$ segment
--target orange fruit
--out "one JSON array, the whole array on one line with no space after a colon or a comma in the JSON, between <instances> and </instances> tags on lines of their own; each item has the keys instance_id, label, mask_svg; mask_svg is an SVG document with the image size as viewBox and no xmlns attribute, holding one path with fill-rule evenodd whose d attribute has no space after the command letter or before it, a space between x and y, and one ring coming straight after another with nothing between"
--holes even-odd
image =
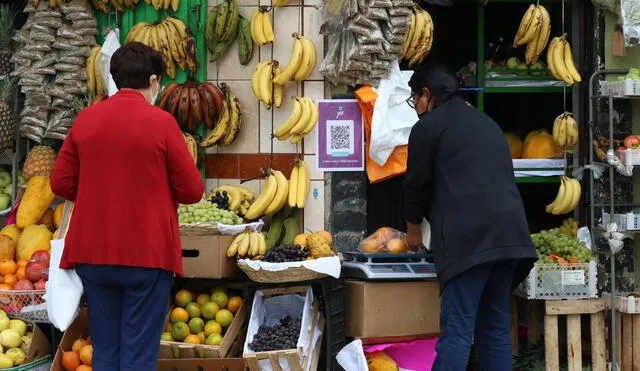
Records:
<instances>
[{"instance_id":1,"label":"orange fruit","mask_svg":"<svg viewBox=\"0 0 640 371\"><path fill-rule=\"evenodd\" d=\"M80 359L83 364L87 365L91 365L92 363L92 359L93 349L92 345L85 345L80 349L79 354Z\"/></svg>"},{"instance_id":2,"label":"orange fruit","mask_svg":"<svg viewBox=\"0 0 640 371\"><path fill-rule=\"evenodd\" d=\"M303 247L307 247L308 245L307 239L308 235L309 234L302 233L297 235L296 235L293 241L293 245L297 245Z\"/></svg>"},{"instance_id":3,"label":"orange fruit","mask_svg":"<svg viewBox=\"0 0 640 371\"><path fill-rule=\"evenodd\" d=\"M20 259L19 261L18 259L17 265L18 269L21 268L26 268L27 264L28 264L28 260L26 259Z\"/></svg>"},{"instance_id":4,"label":"orange fruit","mask_svg":"<svg viewBox=\"0 0 640 371\"><path fill-rule=\"evenodd\" d=\"M8 274L4 276L3 283L5 284L13 287L18 281L18 279L15 275L11 274Z\"/></svg>"},{"instance_id":5,"label":"orange fruit","mask_svg":"<svg viewBox=\"0 0 640 371\"><path fill-rule=\"evenodd\" d=\"M13 290L13 287L4 283L0 284L0 290Z\"/></svg>"},{"instance_id":6,"label":"orange fruit","mask_svg":"<svg viewBox=\"0 0 640 371\"><path fill-rule=\"evenodd\" d=\"M88 365L81 365L74 371L92 371L92 367Z\"/></svg>"},{"instance_id":7,"label":"orange fruit","mask_svg":"<svg viewBox=\"0 0 640 371\"><path fill-rule=\"evenodd\" d=\"M233 319L233 315L230 311L226 309L222 309L216 313L216 316L215 321L223 327L223 328L227 328L231 323Z\"/></svg>"},{"instance_id":8,"label":"orange fruit","mask_svg":"<svg viewBox=\"0 0 640 371\"><path fill-rule=\"evenodd\" d=\"M194 296L193 293L183 289L178 291L175 296L175 304L180 307L185 307L194 300Z\"/></svg>"},{"instance_id":9,"label":"orange fruit","mask_svg":"<svg viewBox=\"0 0 640 371\"><path fill-rule=\"evenodd\" d=\"M243 303L243 299L242 298L238 296L233 296L235 297L230 298L227 304L227 309L233 313L235 314Z\"/></svg>"},{"instance_id":10,"label":"orange fruit","mask_svg":"<svg viewBox=\"0 0 640 371\"><path fill-rule=\"evenodd\" d=\"M26 268L24 267L19 267L16 273L16 276L18 280L21 280L26 279Z\"/></svg>"},{"instance_id":11,"label":"orange fruit","mask_svg":"<svg viewBox=\"0 0 640 371\"><path fill-rule=\"evenodd\" d=\"M184 343L193 344L202 344L201 338L197 335L189 334L183 341Z\"/></svg>"},{"instance_id":12,"label":"orange fruit","mask_svg":"<svg viewBox=\"0 0 640 371\"><path fill-rule=\"evenodd\" d=\"M317 235L319 235L323 237L327 242L327 243L331 244L333 241L332 235L328 232L324 230L321 230L314 233Z\"/></svg>"},{"instance_id":13,"label":"orange fruit","mask_svg":"<svg viewBox=\"0 0 640 371\"><path fill-rule=\"evenodd\" d=\"M79 358L78 354L72 351L67 351L62 354L61 361L62 367L67 371L75 371L81 364L80 358Z\"/></svg>"},{"instance_id":14,"label":"orange fruit","mask_svg":"<svg viewBox=\"0 0 640 371\"><path fill-rule=\"evenodd\" d=\"M85 340L83 339L78 339L73 343L72 347L72 351L77 353L85 346L90 344Z\"/></svg>"},{"instance_id":15,"label":"orange fruit","mask_svg":"<svg viewBox=\"0 0 640 371\"><path fill-rule=\"evenodd\" d=\"M0 259L0 274L5 275L11 274L15 274L18 268L16 262L11 259L9 259L3 258L5 259Z\"/></svg>"},{"instance_id":16,"label":"orange fruit","mask_svg":"<svg viewBox=\"0 0 640 371\"><path fill-rule=\"evenodd\" d=\"M171 313L171 322L175 324L175 323L180 322L188 322L189 318L189 314L188 313L184 308L178 307L179 308L174 308L172 312Z\"/></svg>"}]
</instances>

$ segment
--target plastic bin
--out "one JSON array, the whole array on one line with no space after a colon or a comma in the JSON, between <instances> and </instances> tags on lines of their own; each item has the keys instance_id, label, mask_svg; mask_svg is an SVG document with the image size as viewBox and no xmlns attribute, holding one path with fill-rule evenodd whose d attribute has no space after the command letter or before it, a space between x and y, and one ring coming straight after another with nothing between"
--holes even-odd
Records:
<instances>
[{"instance_id":1,"label":"plastic bin","mask_svg":"<svg viewBox=\"0 0 640 371\"><path fill-rule=\"evenodd\" d=\"M597 298L597 265L595 261L585 263L564 265L560 264L535 264L528 276L519 286L516 292L519 295L531 299L553 300L566 299L576 299Z\"/></svg>"}]
</instances>

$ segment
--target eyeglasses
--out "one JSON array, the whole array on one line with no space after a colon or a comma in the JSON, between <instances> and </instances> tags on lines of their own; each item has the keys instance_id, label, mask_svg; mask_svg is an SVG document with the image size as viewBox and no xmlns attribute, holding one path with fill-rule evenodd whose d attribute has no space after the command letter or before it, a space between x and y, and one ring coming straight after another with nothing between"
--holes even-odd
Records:
<instances>
[{"instance_id":1,"label":"eyeglasses","mask_svg":"<svg viewBox=\"0 0 640 371\"><path fill-rule=\"evenodd\" d=\"M406 99L406 103L413 109L415 109L416 105L416 103L413 97L413 93L409 98Z\"/></svg>"}]
</instances>

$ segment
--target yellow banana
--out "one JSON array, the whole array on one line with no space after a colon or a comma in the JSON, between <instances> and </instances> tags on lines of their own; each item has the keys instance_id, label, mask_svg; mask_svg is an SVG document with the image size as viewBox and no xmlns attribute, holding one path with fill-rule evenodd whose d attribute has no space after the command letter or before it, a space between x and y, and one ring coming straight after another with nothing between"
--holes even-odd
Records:
<instances>
[{"instance_id":1,"label":"yellow banana","mask_svg":"<svg viewBox=\"0 0 640 371\"><path fill-rule=\"evenodd\" d=\"M302 108L301 116L295 125L289 131L289 133L294 134L299 134L306 128L310 121L312 116L312 109L310 101L310 98L306 97L300 97L300 101Z\"/></svg>"},{"instance_id":2,"label":"yellow banana","mask_svg":"<svg viewBox=\"0 0 640 371\"><path fill-rule=\"evenodd\" d=\"M406 52L405 59L411 59L416 53L423 41L427 31L426 23L426 18L422 16L420 12L422 9L418 5L414 5L415 19L415 24L414 28L415 30Z\"/></svg>"},{"instance_id":3,"label":"yellow banana","mask_svg":"<svg viewBox=\"0 0 640 371\"><path fill-rule=\"evenodd\" d=\"M275 134L278 138L288 133L299 120L301 116L302 112L302 105L300 101L300 98L296 97L294 101L294 105L291 114L285 122L281 126L276 129Z\"/></svg>"},{"instance_id":4,"label":"yellow banana","mask_svg":"<svg viewBox=\"0 0 640 371\"><path fill-rule=\"evenodd\" d=\"M401 59L406 59L407 55L407 51L409 47L411 41L416 29L416 15L414 11L412 11L410 15L410 26L409 30L406 35L405 40L403 44L401 55Z\"/></svg>"},{"instance_id":5,"label":"yellow banana","mask_svg":"<svg viewBox=\"0 0 640 371\"><path fill-rule=\"evenodd\" d=\"M266 252L267 251L266 246L266 239L264 234L262 233L257 233L258 235L258 254L260 255L264 255Z\"/></svg>"},{"instance_id":6,"label":"yellow banana","mask_svg":"<svg viewBox=\"0 0 640 371\"><path fill-rule=\"evenodd\" d=\"M582 193L582 190L580 182L576 179L568 178L569 184L572 188L572 197L568 207L566 210L563 210L562 214L565 214L570 212L574 210L577 206L579 204Z\"/></svg>"},{"instance_id":7,"label":"yellow banana","mask_svg":"<svg viewBox=\"0 0 640 371\"><path fill-rule=\"evenodd\" d=\"M264 104L265 108L270 109L273 102L273 84L272 80L273 74L273 68L274 64L273 61L269 61L261 70L259 78L259 92L260 98Z\"/></svg>"},{"instance_id":8,"label":"yellow banana","mask_svg":"<svg viewBox=\"0 0 640 371\"><path fill-rule=\"evenodd\" d=\"M562 113L555 118L554 121L552 129L552 136L556 145L560 146L559 141L559 134L561 123L561 121L566 113Z\"/></svg>"},{"instance_id":9,"label":"yellow banana","mask_svg":"<svg viewBox=\"0 0 640 371\"><path fill-rule=\"evenodd\" d=\"M259 8L253 11L250 22L251 35L254 43L260 46L266 44L267 42L266 38L262 24L262 18L260 9Z\"/></svg>"},{"instance_id":10,"label":"yellow banana","mask_svg":"<svg viewBox=\"0 0 640 371\"><path fill-rule=\"evenodd\" d=\"M264 36L266 43L272 43L275 41L275 37L271 20L269 12L264 11L260 13L261 18L262 32Z\"/></svg>"},{"instance_id":11,"label":"yellow banana","mask_svg":"<svg viewBox=\"0 0 640 371\"><path fill-rule=\"evenodd\" d=\"M264 211L264 215L270 216L273 215L284 207L288 199L289 191L289 184L285 176L280 171L274 170L273 172L276 179L277 185L277 191L272 201L269 205Z\"/></svg>"},{"instance_id":12,"label":"yellow banana","mask_svg":"<svg viewBox=\"0 0 640 371\"><path fill-rule=\"evenodd\" d=\"M297 206L297 193L299 181L299 170L297 162L293 167L290 177L290 179L288 201L289 206L293 208Z\"/></svg>"},{"instance_id":13,"label":"yellow banana","mask_svg":"<svg viewBox=\"0 0 640 371\"><path fill-rule=\"evenodd\" d=\"M242 233L238 235L237 235L232 242L229 247L227 251L227 257L232 257L238 254L238 250L242 240L244 238L244 234Z\"/></svg>"},{"instance_id":14,"label":"yellow banana","mask_svg":"<svg viewBox=\"0 0 640 371\"><path fill-rule=\"evenodd\" d=\"M307 125L302 131L300 134L303 137L307 135L313 130L317 123L319 118L319 113L318 106L316 102L310 99L309 100L311 111L311 115L309 121Z\"/></svg>"},{"instance_id":15,"label":"yellow banana","mask_svg":"<svg viewBox=\"0 0 640 371\"><path fill-rule=\"evenodd\" d=\"M561 215L567 213L573 199L574 195L574 189L566 176L562 179L564 187L564 194L559 203L550 211L554 215Z\"/></svg>"},{"instance_id":16,"label":"yellow banana","mask_svg":"<svg viewBox=\"0 0 640 371\"><path fill-rule=\"evenodd\" d=\"M258 255L259 247L259 245L258 232L252 230L248 232L250 241L249 244L249 254L250 256L254 256Z\"/></svg>"},{"instance_id":17,"label":"yellow banana","mask_svg":"<svg viewBox=\"0 0 640 371\"><path fill-rule=\"evenodd\" d=\"M522 18L514 40L513 47L515 48L519 46L523 45L531 41L532 36L528 33L532 28L532 26L535 27L535 22L536 12L538 15L538 22L540 15L539 10L537 10L535 5L531 4L525 13ZM526 36L530 38L529 40L526 40ZM534 33L536 31L534 27L533 29Z\"/></svg>"},{"instance_id":18,"label":"yellow banana","mask_svg":"<svg viewBox=\"0 0 640 371\"><path fill-rule=\"evenodd\" d=\"M242 238L239 243L238 250L238 256L243 257L247 255L250 245L250 239L247 231L246 231L241 234Z\"/></svg>"},{"instance_id":19,"label":"yellow banana","mask_svg":"<svg viewBox=\"0 0 640 371\"><path fill-rule=\"evenodd\" d=\"M299 165L299 171L297 188L296 197L296 206L299 208L304 208L308 195L310 187L310 171L307 164L304 161L300 160Z\"/></svg>"},{"instance_id":20,"label":"yellow banana","mask_svg":"<svg viewBox=\"0 0 640 371\"><path fill-rule=\"evenodd\" d=\"M566 118L567 132L567 144L566 142L567 147L573 148L577 143L578 142L579 134L577 123L573 117L572 118L572 114L568 114Z\"/></svg>"},{"instance_id":21,"label":"yellow banana","mask_svg":"<svg viewBox=\"0 0 640 371\"><path fill-rule=\"evenodd\" d=\"M284 94L284 87L283 85L273 84L273 104L276 108L280 108L281 107ZM281 72L281 70L277 64L278 63L275 63L273 69L273 74L275 75Z\"/></svg>"},{"instance_id":22,"label":"yellow banana","mask_svg":"<svg viewBox=\"0 0 640 371\"><path fill-rule=\"evenodd\" d=\"M274 175L270 174L266 179L264 186L262 191L251 206L245 216L246 219L251 220L256 219L261 216L269 205L273 200L277 191L277 182Z\"/></svg>"},{"instance_id":23,"label":"yellow banana","mask_svg":"<svg viewBox=\"0 0 640 371\"><path fill-rule=\"evenodd\" d=\"M304 36L300 36L302 44L302 58L300 66L294 74L293 79L297 81L302 81L308 78L312 73L316 65L317 53L316 48L312 40Z\"/></svg>"},{"instance_id":24,"label":"yellow banana","mask_svg":"<svg viewBox=\"0 0 640 371\"><path fill-rule=\"evenodd\" d=\"M575 66L572 54L571 46L565 37L563 44L563 58L566 69L571 77L574 83L578 83L582 81L580 75Z\"/></svg>"},{"instance_id":25,"label":"yellow banana","mask_svg":"<svg viewBox=\"0 0 640 371\"><path fill-rule=\"evenodd\" d=\"M560 184L558 192L553 202L547 205L545 209L547 213L553 214L553 210L559 205L565 196L566 192L564 177L563 175L560 179Z\"/></svg>"},{"instance_id":26,"label":"yellow banana","mask_svg":"<svg viewBox=\"0 0 640 371\"><path fill-rule=\"evenodd\" d=\"M552 52L553 56L552 58L556 72L562 81L570 85L574 83L573 77L568 70L564 60L564 45L566 34L561 36L551 52Z\"/></svg>"},{"instance_id":27,"label":"yellow banana","mask_svg":"<svg viewBox=\"0 0 640 371\"><path fill-rule=\"evenodd\" d=\"M302 62L302 42L300 38L297 34L293 34L294 39L293 46L290 59L287 65L284 70L283 70L273 78L273 84L283 85L293 77L300 67Z\"/></svg>"},{"instance_id":28,"label":"yellow banana","mask_svg":"<svg viewBox=\"0 0 640 371\"><path fill-rule=\"evenodd\" d=\"M261 99L260 92L260 73L262 69L266 64L270 62L269 60L263 60L258 63L254 69L252 74L251 81L251 86L253 94L259 99Z\"/></svg>"},{"instance_id":29,"label":"yellow banana","mask_svg":"<svg viewBox=\"0 0 640 371\"><path fill-rule=\"evenodd\" d=\"M566 115L563 115L562 119L560 121L559 125L557 143L559 147L563 148L566 146L567 140L567 128Z\"/></svg>"},{"instance_id":30,"label":"yellow banana","mask_svg":"<svg viewBox=\"0 0 640 371\"><path fill-rule=\"evenodd\" d=\"M242 194L239 189L233 186L227 185L222 185L214 190L214 192L226 192L230 198L229 205L229 210L233 211L237 210L244 198Z\"/></svg>"}]
</instances>

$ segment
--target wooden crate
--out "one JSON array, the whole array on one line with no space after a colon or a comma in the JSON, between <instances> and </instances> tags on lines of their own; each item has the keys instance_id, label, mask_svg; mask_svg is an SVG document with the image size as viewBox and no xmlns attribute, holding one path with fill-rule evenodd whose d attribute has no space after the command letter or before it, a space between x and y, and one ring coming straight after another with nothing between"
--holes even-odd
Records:
<instances>
[{"instance_id":1,"label":"wooden crate","mask_svg":"<svg viewBox=\"0 0 640 371\"><path fill-rule=\"evenodd\" d=\"M617 357L621 371L632 371L640 370L640 314L636 313L630 313L616 312L616 325Z\"/></svg>"},{"instance_id":2,"label":"wooden crate","mask_svg":"<svg viewBox=\"0 0 640 371\"><path fill-rule=\"evenodd\" d=\"M592 371L606 371L605 316L606 305L602 299L585 299L580 300L545 301L544 327L545 355L545 370L560 370L559 343L559 337L558 320L560 316L566 316L567 338L567 349L568 371L582 371L583 367L582 360L582 342L581 315L590 315Z\"/></svg>"}]
</instances>

